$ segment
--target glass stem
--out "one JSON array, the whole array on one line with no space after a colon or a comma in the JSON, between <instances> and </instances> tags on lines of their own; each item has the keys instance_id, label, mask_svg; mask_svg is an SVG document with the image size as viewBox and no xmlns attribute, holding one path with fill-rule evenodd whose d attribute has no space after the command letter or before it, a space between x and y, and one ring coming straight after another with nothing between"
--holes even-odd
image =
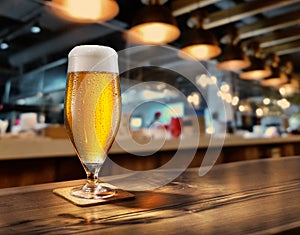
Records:
<instances>
[{"instance_id":1,"label":"glass stem","mask_svg":"<svg viewBox=\"0 0 300 235\"><path fill-rule=\"evenodd\" d=\"M98 183L100 182L98 176L99 170L95 170L95 172L87 172L87 182L85 186L84 185L84 190L91 191L89 192L94 192L97 187Z\"/></svg>"}]
</instances>

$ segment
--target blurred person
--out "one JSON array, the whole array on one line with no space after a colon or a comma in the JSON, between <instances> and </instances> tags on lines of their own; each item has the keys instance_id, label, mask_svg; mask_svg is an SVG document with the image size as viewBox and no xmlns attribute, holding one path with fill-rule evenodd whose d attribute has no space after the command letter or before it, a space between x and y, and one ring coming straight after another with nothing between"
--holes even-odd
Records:
<instances>
[{"instance_id":1,"label":"blurred person","mask_svg":"<svg viewBox=\"0 0 300 235\"><path fill-rule=\"evenodd\" d=\"M160 111L156 111L154 115L153 119L148 126L148 128L152 129L156 129L163 126L161 122L159 121L161 117L161 113Z\"/></svg>"}]
</instances>

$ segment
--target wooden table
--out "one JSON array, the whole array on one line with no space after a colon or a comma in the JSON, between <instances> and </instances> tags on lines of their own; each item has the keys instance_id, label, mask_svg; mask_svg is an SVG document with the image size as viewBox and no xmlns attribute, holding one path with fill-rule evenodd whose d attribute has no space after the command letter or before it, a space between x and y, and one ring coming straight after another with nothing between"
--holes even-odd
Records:
<instances>
[{"instance_id":1,"label":"wooden table","mask_svg":"<svg viewBox=\"0 0 300 235\"><path fill-rule=\"evenodd\" d=\"M162 234L166 235L173 234L300 234L300 157L285 157L285 158L257 160L224 164L214 166L210 172L201 178L196 168L189 169L171 183L154 191L134 192L136 196L135 200L121 201L108 204L89 207L78 207L53 194L52 190L59 187L77 185L80 181L75 181L11 188L0 190L0 234L123 234Z\"/></svg>"}]
</instances>

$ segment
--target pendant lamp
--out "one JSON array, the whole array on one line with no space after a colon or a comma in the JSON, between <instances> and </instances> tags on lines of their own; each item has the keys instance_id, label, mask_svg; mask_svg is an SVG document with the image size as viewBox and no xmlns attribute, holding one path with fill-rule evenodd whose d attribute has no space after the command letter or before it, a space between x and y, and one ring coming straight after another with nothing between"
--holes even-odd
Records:
<instances>
[{"instance_id":1,"label":"pendant lamp","mask_svg":"<svg viewBox=\"0 0 300 235\"><path fill-rule=\"evenodd\" d=\"M293 76L293 71L292 73L293 67L293 65L291 61L287 61L285 64L284 69L285 67L284 71L287 77L287 82L281 85L280 84L279 90L278 88L280 94L284 97L286 97L291 96L299 91L299 83L298 79Z\"/></svg>"},{"instance_id":2,"label":"pendant lamp","mask_svg":"<svg viewBox=\"0 0 300 235\"><path fill-rule=\"evenodd\" d=\"M53 0L48 4L52 9L58 16L68 20L80 23L84 23L103 22L111 19L115 17L119 12L119 6L115 0L58 0Z\"/></svg>"},{"instance_id":3,"label":"pendant lamp","mask_svg":"<svg viewBox=\"0 0 300 235\"><path fill-rule=\"evenodd\" d=\"M216 68L218 69L230 71L238 71L242 69L244 69L250 66L250 62L246 54L245 54L238 41L238 32L236 28L225 37L223 41L227 42L222 49L222 52L218 59L219 62L216 64Z\"/></svg>"},{"instance_id":4,"label":"pendant lamp","mask_svg":"<svg viewBox=\"0 0 300 235\"><path fill-rule=\"evenodd\" d=\"M172 15L171 11L167 7L160 5L160 1L150 1L149 5L144 7L139 10L134 18L131 28L127 32L125 36L128 42L139 44L163 45L171 42L177 39L180 35L180 31L178 27L175 19Z\"/></svg>"},{"instance_id":5,"label":"pendant lamp","mask_svg":"<svg viewBox=\"0 0 300 235\"><path fill-rule=\"evenodd\" d=\"M182 34L181 41L182 45L182 49L180 50L179 55L183 57L191 56L193 58L200 60L208 60L217 56L221 53L221 48L220 48L216 37L209 31L203 29L203 24L204 16L201 12L197 11L190 18L187 23L190 28Z\"/></svg>"},{"instance_id":6,"label":"pendant lamp","mask_svg":"<svg viewBox=\"0 0 300 235\"><path fill-rule=\"evenodd\" d=\"M267 66L265 62L260 56L260 46L258 42L254 41L250 43L249 43L247 47L247 50L249 58L251 65L247 68L243 69L243 71L239 75L241 79L248 80L260 80L267 77L271 75L271 71L269 67L270 66Z\"/></svg>"},{"instance_id":7,"label":"pendant lamp","mask_svg":"<svg viewBox=\"0 0 300 235\"><path fill-rule=\"evenodd\" d=\"M288 80L286 75L281 69L279 65L280 59L280 57L274 53L270 53L267 57L266 59L268 64L270 64L271 74L270 76L263 79L260 83L263 86L271 87L275 87L275 88L287 82L287 80Z\"/></svg>"}]
</instances>

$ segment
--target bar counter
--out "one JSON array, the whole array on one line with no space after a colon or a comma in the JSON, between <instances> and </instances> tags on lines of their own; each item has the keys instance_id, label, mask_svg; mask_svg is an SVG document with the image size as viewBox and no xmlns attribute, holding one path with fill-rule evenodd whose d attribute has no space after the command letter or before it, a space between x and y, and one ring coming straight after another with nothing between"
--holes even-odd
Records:
<instances>
[{"instance_id":1,"label":"bar counter","mask_svg":"<svg viewBox=\"0 0 300 235\"><path fill-rule=\"evenodd\" d=\"M125 172L119 167L133 170L144 171L146 170L157 169L172 159L174 155L184 159L192 154L194 156L188 167L199 167L202 163L206 155L208 146L219 149L216 154L218 158L216 164L240 161L291 156L300 155L300 135L274 138L258 138L246 139L232 135L225 138L223 146L216 146L210 143L210 136L203 135L199 137L199 142L194 140L195 137L183 138L175 138L166 140L159 149L153 152L153 146L159 145L162 140L158 139L153 139L153 144L142 145L138 147L131 144L130 140L123 139L114 143L110 151L108 161L105 162L106 166L103 175L120 174ZM12 187L79 179L85 176L83 169L77 156L76 155L69 139L65 138L33 137L27 138L22 138L17 136L12 138L0 138L0 188ZM181 152L177 151L180 145ZM191 153L194 149L195 153Z\"/></svg>"},{"instance_id":2,"label":"bar counter","mask_svg":"<svg viewBox=\"0 0 300 235\"><path fill-rule=\"evenodd\" d=\"M205 175L200 178L198 168L190 168L169 184L155 190L134 192L135 199L120 201L101 205L86 207L78 207L52 193L53 189L81 184L83 180L70 181L12 188L0 189L0 234L131 234L300 234L300 157L287 157L275 159L264 159L216 165ZM112 175L104 180L109 181ZM171 170L163 172L167 175ZM150 182L155 179L148 178Z\"/></svg>"},{"instance_id":3,"label":"bar counter","mask_svg":"<svg viewBox=\"0 0 300 235\"><path fill-rule=\"evenodd\" d=\"M75 152L68 138L53 139L53 138L42 137L22 138L15 137L13 138L6 138L0 139L0 160L11 160L54 157L70 156L74 156ZM257 146L268 145L300 143L300 135L289 136L287 137L265 138L251 138L247 139L235 135L225 137L223 147L236 147ZM181 139L175 138L166 140L160 150L161 151L167 151L176 150L180 141L182 148L188 149L196 146L191 146L192 141L195 137L191 136L191 137ZM120 141L122 146L126 146L126 150L137 153L143 151L152 151L151 146L139 148L135 148L135 146L131 146L131 141L125 139ZM204 135L199 137L199 142L196 147L199 149L206 149L211 140L209 135ZM110 154L126 154L126 151L115 141L110 151ZM154 142L161 142L161 139L158 139Z\"/></svg>"}]
</instances>

